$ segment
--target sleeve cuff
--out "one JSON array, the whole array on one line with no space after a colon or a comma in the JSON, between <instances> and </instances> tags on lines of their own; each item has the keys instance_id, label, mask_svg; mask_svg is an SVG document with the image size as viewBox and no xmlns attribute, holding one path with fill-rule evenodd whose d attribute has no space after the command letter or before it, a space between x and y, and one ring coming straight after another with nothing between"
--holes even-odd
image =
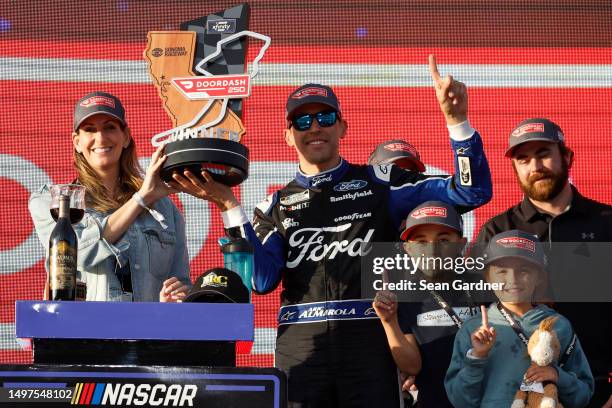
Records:
<instances>
[{"instance_id":1,"label":"sleeve cuff","mask_svg":"<svg viewBox=\"0 0 612 408\"><path fill-rule=\"evenodd\" d=\"M223 221L224 226L226 229L241 226L248 223L249 221L240 205L221 213Z\"/></svg>"},{"instance_id":2,"label":"sleeve cuff","mask_svg":"<svg viewBox=\"0 0 612 408\"><path fill-rule=\"evenodd\" d=\"M466 353L466 357L471 360L475 360L479 361L484 360L487 358L482 358L478 357L473 354L473 350L471 347Z\"/></svg>"},{"instance_id":3,"label":"sleeve cuff","mask_svg":"<svg viewBox=\"0 0 612 408\"><path fill-rule=\"evenodd\" d=\"M455 125L447 125L451 139L458 141L464 141L472 137L475 132L475 128L472 128L468 120L463 122Z\"/></svg>"}]
</instances>

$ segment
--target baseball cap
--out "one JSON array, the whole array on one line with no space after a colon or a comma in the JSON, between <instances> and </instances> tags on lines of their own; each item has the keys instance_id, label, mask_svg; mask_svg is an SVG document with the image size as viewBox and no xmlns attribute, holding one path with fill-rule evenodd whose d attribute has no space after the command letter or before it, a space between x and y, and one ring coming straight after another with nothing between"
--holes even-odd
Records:
<instances>
[{"instance_id":1,"label":"baseball cap","mask_svg":"<svg viewBox=\"0 0 612 408\"><path fill-rule=\"evenodd\" d=\"M515 148L519 145L527 142L536 141L545 141L553 143L564 143L564 136L562 130L556 123L544 118L530 118L521 122L514 128L509 137L509 146L505 153L505 157L511 157Z\"/></svg>"},{"instance_id":2,"label":"baseball cap","mask_svg":"<svg viewBox=\"0 0 612 408\"><path fill-rule=\"evenodd\" d=\"M416 148L410 144L402 140L390 140L379 144L371 154L368 160L368 165L373 165L391 163L401 159L409 159L417 168L419 172L425 172L425 166L420 159L420 155Z\"/></svg>"},{"instance_id":3,"label":"baseball cap","mask_svg":"<svg viewBox=\"0 0 612 408\"><path fill-rule=\"evenodd\" d=\"M126 124L124 107L119 99L115 96L106 92L96 91L83 96L78 102L75 107L73 118L73 128L75 132L86 118L96 114L103 113L112 116L125 126Z\"/></svg>"},{"instance_id":4,"label":"baseball cap","mask_svg":"<svg viewBox=\"0 0 612 408\"><path fill-rule=\"evenodd\" d=\"M462 236L463 234L463 222L461 217L453 206L447 203L439 201L427 201L418 206L410 212L406 220L405 228L401 234L401 239L406 240L412 230L416 227L421 225L432 224L442 225L455 230Z\"/></svg>"},{"instance_id":5,"label":"baseball cap","mask_svg":"<svg viewBox=\"0 0 612 408\"><path fill-rule=\"evenodd\" d=\"M205 272L197 278L191 289L183 301L188 302L213 303L249 303L249 292L238 274L226 268L213 268Z\"/></svg>"},{"instance_id":6,"label":"baseball cap","mask_svg":"<svg viewBox=\"0 0 612 408\"><path fill-rule=\"evenodd\" d=\"M332 108L336 111L341 114L339 102L332 88L328 86L319 84L310 83L299 87L290 94L287 100L286 107L286 119L289 119L294 111L301 106L311 103L320 103L328 106Z\"/></svg>"},{"instance_id":7,"label":"baseball cap","mask_svg":"<svg viewBox=\"0 0 612 408\"><path fill-rule=\"evenodd\" d=\"M535 264L543 268L546 266L546 259L542 245L535 236L526 232L519 230L510 230L498 234L492 237L485 249L485 266L497 260L510 257L519 257Z\"/></svg>"}]
</instances>

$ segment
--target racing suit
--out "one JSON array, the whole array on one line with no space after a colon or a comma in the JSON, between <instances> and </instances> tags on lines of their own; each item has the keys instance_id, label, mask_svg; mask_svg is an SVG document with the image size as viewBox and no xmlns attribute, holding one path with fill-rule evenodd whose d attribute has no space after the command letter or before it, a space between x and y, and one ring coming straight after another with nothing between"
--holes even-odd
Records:
<instances>
[{"instance_id":1,"label":"racing suit","mask_svg":"<svg viewBox=\"0 0 612 408\"><path fill-rule=\"evenodd\" d=\"M384 242L397 241L399 224L415 206L426 200L439 200L468 208L480 206L489 201L492 193L491 179L480 136L465 121L459 128L451 129L451 142L455 158L455 176L430 177L414 172L408 172L392 165L367 166L350 164L342 159L338 167L310 177L298 171L294 180L258 205L252 226L239 206L223 213L225 228L241 227L244 234L254 247L254 262L253 289L263 294L274 290L282 279L281 309L279 313L275 365L288 373L288 397L292 407L399 406L401 398L396 368L387 344L385 333L369 300L361 299L360 245L365 242Z\"/></svg>"}]
</instances>

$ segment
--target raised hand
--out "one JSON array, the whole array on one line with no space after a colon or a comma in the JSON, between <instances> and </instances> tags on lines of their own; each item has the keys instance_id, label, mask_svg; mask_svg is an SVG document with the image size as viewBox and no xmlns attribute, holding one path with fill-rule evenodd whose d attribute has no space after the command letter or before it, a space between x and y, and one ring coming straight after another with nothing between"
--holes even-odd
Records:
<instances>
[{"instance_id":1,"label":"raised hand","mask_svg":"<svg viewBox=\"0 0 612 408\"><path fill-rule=\"evenodd\" d=\"M201 173L205 181L204 182L188 170L185 170L183 174L173 173L173 182L169 183L173 188L199 198L213 202L218 206L221 211L226 211L239 205L237 200L232 192L231 188L221 183L216 182L210 174L204 170Z\"/></svg>"},{"instance_id":2,"label":"raised hand","mask_svg":"<svg viewBox=\"0 0 612 408\"><path fill-rule=\"evenodd\" d=\"M455 125L467 120L468 102L467 89L464 83L454 80L450 74L442 78L438 70L435 55L429 55L429 68L440 107L446 119L447 125Z\"/></svg>"},{"instance_id":3,"label":"raised hand","mask_svg":"<svg viewBox=\"0 0 612 408\"><path fill-rule=\"evenodd\" d=\"M146 204L149 206L161 198L178 191L165 183L161 178L160 173L162 166L166 159L166 157L163 153L165 146L161 145L153 154L150 163L147 169L143 183L139 191L139 193L143 198Z\"/></svg>"},{"instance_id":4,"label":"raised hand","mask_svg":"<svg viewBox=\"0 0 612 408\"><path fill-rule=\"evenodd\" d=\"M472 349L472 353L475 357L482 358L487 357L496 340L496 332L494 328L489 326L488 319L487 310L485 306L481 306L482 323L480 328L473 332L471 336Z\"/></svg>"},{"instance_id":5,"label":"raised hand","mask_svg":"<svg viewBox=\"0 0 612 408\"><path fill-rule=\"evenodd\" d=\"M392 321L397 318L397 296L392 292L386 290L377 292L372 305L376 313L383 323L387 323Z\"/></svg>"}]
</instances>

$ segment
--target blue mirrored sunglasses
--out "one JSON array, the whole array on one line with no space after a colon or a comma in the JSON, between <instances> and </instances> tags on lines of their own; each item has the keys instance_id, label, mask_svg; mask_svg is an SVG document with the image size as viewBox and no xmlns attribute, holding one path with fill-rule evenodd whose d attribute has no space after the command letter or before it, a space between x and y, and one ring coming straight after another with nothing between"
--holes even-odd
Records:
<instances>
[{"instance_id":1,"label":"blue mirrored sunglasses","mask_svg":"<svg viewBox=\"0 0 612 408\"><path fill-rule=\"evenodd\" d=\"M296 130L301 131L309 130L311 126L315 117L320 127L330 127L335 124L338 118L338 113L334 110L325 110L327 111L322 111L315 114L311 114L305 113L296 115L291 119L290 123Z\"/></svg>"}]
</instances>

